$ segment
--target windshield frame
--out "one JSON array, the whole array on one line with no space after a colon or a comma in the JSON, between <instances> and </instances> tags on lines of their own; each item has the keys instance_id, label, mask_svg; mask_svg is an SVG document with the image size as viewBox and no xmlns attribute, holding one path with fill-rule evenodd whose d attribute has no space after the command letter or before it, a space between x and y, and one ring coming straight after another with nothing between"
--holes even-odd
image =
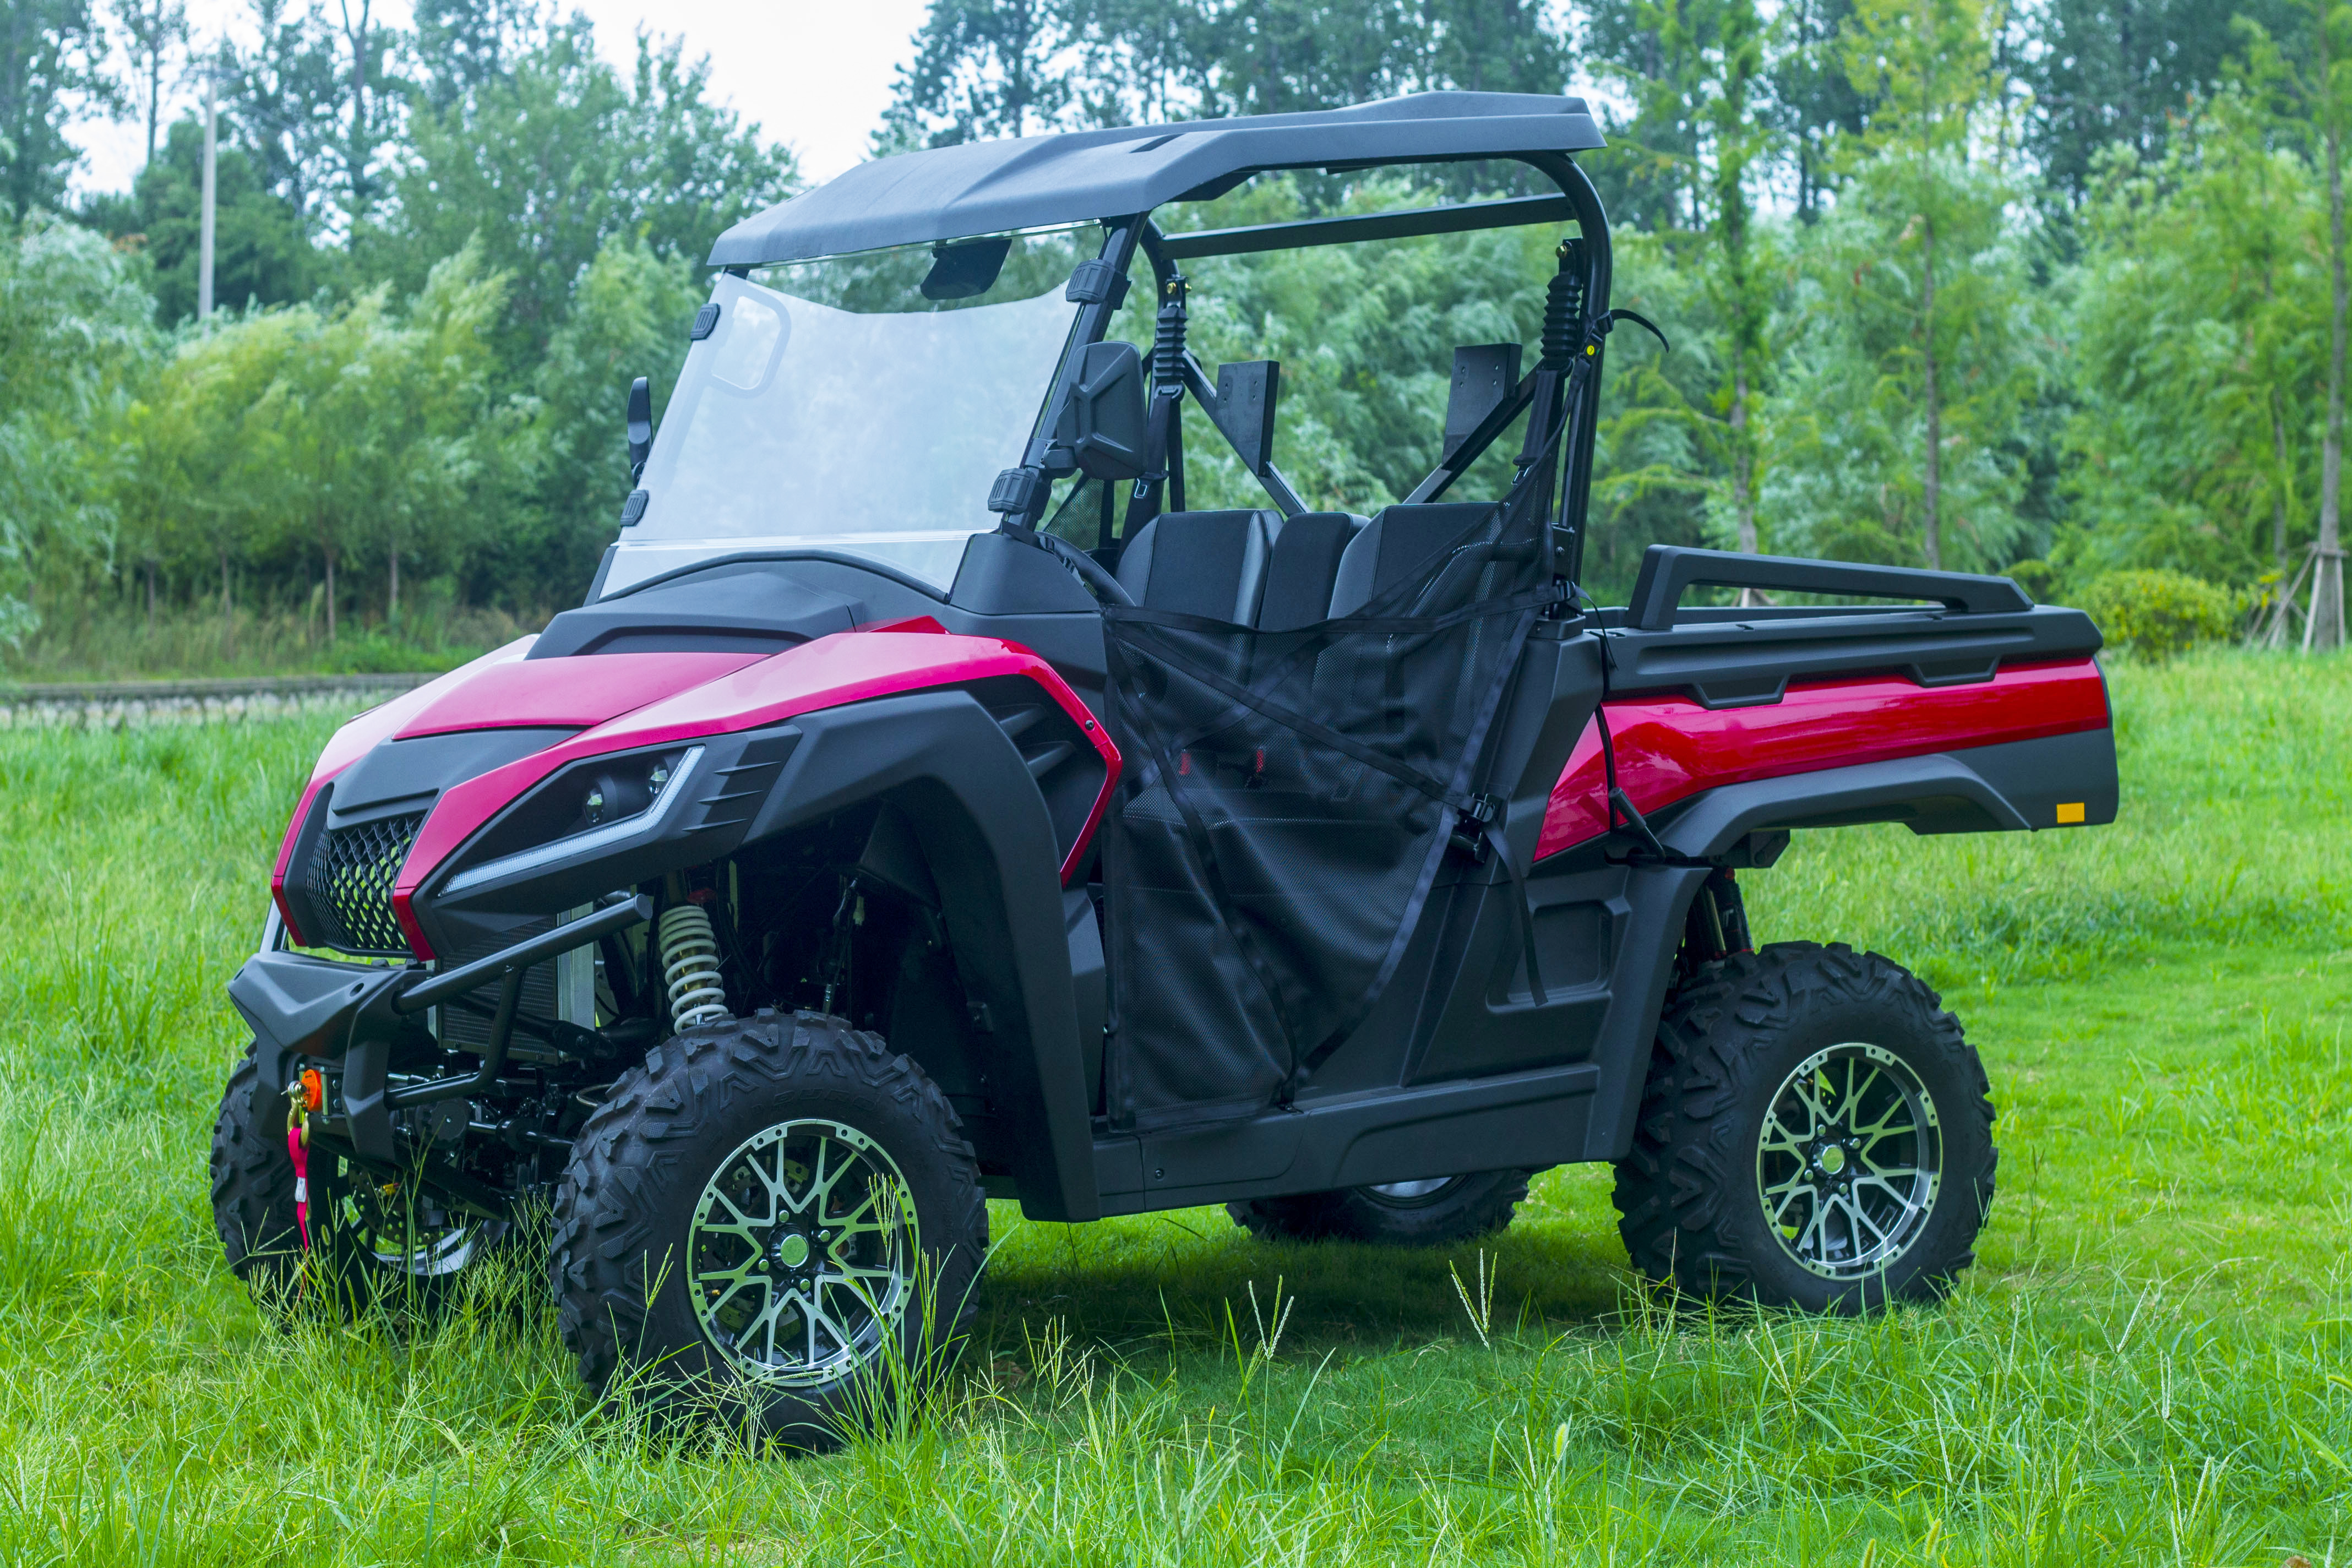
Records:
<instances>
[{"instance_id":1,"label":"windshield frame","mask_svg":"<svg viewBox=\"0 0 2352 1568\"><path fill-rule=\"evenodd\" d=\"M1053 443L1088 348L1107 339L1139 249L1144 251L1157 296L1181 279L1172 250L1189 249L1213 237L1217 251L1300 249L1396 235L1450 233L1547 220L1531 209L1554 198L1520 198L1384 215L1266 226L1185 239L1155 227L1152 210L1099 220L1105 232L1094 267L1079 264L1064 296L1080 306L1015 466L1000 472L986 504L1000 518L995 531L1034 540L1055 501L1055 482L1076 471L1069 453ZM1613 251L1609 223L1597 191L1577 161L1566 153L1522 152L1492 155L1531 167L1556 184L1581 237L1582 390L1568 400L1558 524L1563 574L1571 584L1580 575L1600 401L1598 394L1609 327ZM932 598L947 601L953 593L866 557L819 547L745 541L740 549L712 551L663 563L646 561L613 574L623 540L609 555L591 596L607 596L723 560L810 558L839 560L898 578ZM1207 389L1199 366L1188 352L1172 387L1150 371L1152 395L1202 396ZM1254 475L1286 518L1305 509L1295 491L1271 463ZM1210 199L1258 174L1281 172L1271 165L1217 181L1179 202ZM1449 462L1429 477L1409 500L1426 500L1459 472ZM1480 160L1440 157L1374 160L1349 170ZM755 268L740 263L721 268L721 274L747 279ZM993 237L970 236L939 243L943 246Z\"/></svg>"},{"instance_id":2,"label":"windshield frame","mask_svg":"<svg viewBox=\"0 0 2352 1568\"><path fill-rule=\"evenodd\" d=\"M711 302L723 305L752 289L781 296L812 310L867 318L919 315L946 322L981 310L1015 308L1056 300L1055 313L1068 312L1049 373L1040 386L1023 374L1021 392L1037 387L1037 400L1016 444L1007 441L1000 463L964 497L962 481L954 481L958 498L951 513L926 508L929 521L879 533L847 523L831 532L655 531L639 526L659 517L698 414L706 401L741 384L714 384L726 331L737 325L730 310L719 335L696 341L681 376L619 531L592 593L606 598L723 561L748 559L829 559L878 572L935 599L947 599L971 538L1000 529L1003 521L989 507L995 479L1044 458L1055 420L1088 342L1101 339L1111 312L1081 297L1070 281L1016 298L933 311L847 310L792 291L785 279L753 279L751 267L729 267L714 279ZM1090 258L1081 243L1072 278L1090 278L1107 262L1121 273L1135 247L1133 224L1103 225L1101 242ZM766 395L791 369L791 340L799 331L787 321L782 340L766 353L756 395ZM1009 400L1020 395L1008 378L997 384Z\"/></svg>"}]
</instances>

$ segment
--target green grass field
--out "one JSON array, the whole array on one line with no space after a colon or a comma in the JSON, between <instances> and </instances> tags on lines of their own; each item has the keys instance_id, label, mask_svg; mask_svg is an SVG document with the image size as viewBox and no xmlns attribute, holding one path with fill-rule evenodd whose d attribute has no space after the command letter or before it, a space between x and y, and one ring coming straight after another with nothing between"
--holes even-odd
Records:
<instances>
[{"instance_id":1,"label":"green grass field","mask_svg":"<svg viewBox=\"0 0 2352 1568\"><path fill-rule=\"evenodd\" d=\"M492 1281L436 1333L265 1326L218 1258L205 1192L204 1153L218 1086L243 1043L220 986L258 934L268 858L325 722L0 737L0 1561L11 1563L2341 1563L2352 1557L2352 1085L2345 1034L2352 1018L2351 663L2212 656L2114 674L2126 790L2122 823L2099 832L1917 840L1894 827L1810 836L1749 884L1760 936L1852 939L1919 968L1969 1026L2000 1105L2001 1186L1976 1271L1948 1304L1859 1321L1668 1312L1628 1279L1601 1169L1553 1171L1507 1236L1447 1256L1253 1244L1217 1210L1058 1227L992 1205L1000 1248L982 1299L982 1337L936 1421L816 1461L763 1458L715 1437L652 1436L581 1394L528 1277Z\"/></svg>"}]
</instances>

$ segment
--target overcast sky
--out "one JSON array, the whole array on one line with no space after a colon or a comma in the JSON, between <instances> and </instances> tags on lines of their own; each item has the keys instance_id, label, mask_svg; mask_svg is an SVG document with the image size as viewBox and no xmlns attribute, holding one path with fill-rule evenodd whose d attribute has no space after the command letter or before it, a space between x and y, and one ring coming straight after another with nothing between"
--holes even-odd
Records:
<instances>
[{"instance_id":1,"label":"overcast sky","mask_svg":"<svg viewBox=\"0 0 2352 1568\"><path fill-rule=\"evenodd\" d=\"M671 0L656 6L638 0L572 0L564 9L583 11L593 19L600 49L624 67L634 58L633 34L641 26L664 37L683 35L688 57L709 55L716 94L799 154L803 174L820 181L858 162L888 100L894 67L911 53L909 41L925 14L925 0ZM77 191L126 189L143 158L143 124L90 121L75 133L88 155L73 184ZM247 0L188 0L189 17L200 44L226 33L243 46L252 42ZM378 0L378 15L397 26L408 25L408 0ZM184 90L179 104L195 101Z\"/></svg>"}]
</instances>

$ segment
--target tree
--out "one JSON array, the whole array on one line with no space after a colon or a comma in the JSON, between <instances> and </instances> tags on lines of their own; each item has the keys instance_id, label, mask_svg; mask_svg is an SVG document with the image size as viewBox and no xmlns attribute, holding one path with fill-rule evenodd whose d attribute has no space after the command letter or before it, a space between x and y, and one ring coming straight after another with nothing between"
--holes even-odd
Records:
<instances>
[{"instance_id":1,"label":"tree","mask_svg":"<svg viewBox=\"0 0 2352 1568\"><path fill-rule=\"evenodd\" d=\"M2262 115L2245 95L2228 90L2153 163L2143 164L2136 149L2117 146L2102 158L2082 211L2083 258L2069 280L2075 407L2065 434L2073 519L2055 559L2078 581L2111 568L2169 568L2217 581L2249 583L2268 566L2286 575L2290 542L2311 537L2305 499L2315 495L2329 326L2322 179L2296 151L2272 145Z\"/></svg>"},{"instance_id":2,"label":"tree","mask_svg":"<svg viewBox=\"0 0 2352 1568\"><path fill-rule=\"evenodd\" d=\"M1820 250L1822 308L1836 319L1836 331L1812 357L1812 373L1846 384L1824 386L1804 405L1818 416L1835 406L1860 423L1823 434L1831 448L1865 442L1883 478L1873 521L1849 516L1846 547L1895 552L1940 568L1946 562L1953 511L1947 470L1958 459L1970 466L1967 555L1997 564L2016 533L2014 458L2001 450L2034 379L2027 278L2007 219L2013 183L1995 161L2000 126L1983 122L2002 94L1991 64L1990 30L1979 0L1860 0L1843 38L1846 74L1878 100L1864 133L1843 141L1839 158L1849 180ZM1885 471L1898 460L1908 474Z\"/></svg>"},{"instance_id":3,"label":"tree","mask_svg":"<svg viewBox=\"0 0 2352 1568\"><path fill-rule=\"evenodd\" d=\"M215 298L226 307L288 302L308 297L324 270L293 205L266 189L249 154L237 142L232 124L216 161ZM199 238L203 129L200 121L191 116L170 126L162 153L137 178L130 195L96 197L82 207L82 219L126 244L141 247L152 264L158 321L169 325L194 316Z\"/></svg>"},{"instance_id":4,"label":"tree","mask_svg":"<svg viewBox=\"0 0 2352 1568\"><path fill-rule=\"evenodd\" d=\"M506 75L483 81L441 110L419 104L409 124L410 149L395 185L394 209L355 246L364 273L415 290L440 259L478 240L487 267L510 279L506 312L493 337L510 384L529 377L566 318L574 284L610 237L637 234L658 256L700 261L724 227L789 194L795 182L790 153L761 145L757 130L709 98L707 61L687 62L675 41L658 47L640 35L634 72L625 79L598 56L588 23L577 16L518 55Z\"/></svg>"},{"instance_id":5,"label":"tree","mask_svg":"<svg viewBox=\"0 0 2352 1568\"><path fill-rule=\"evenodd\" d=\"M2326 208L2325 247L2328 278L2329 321L2326 412L2318 495L2318 524L2304 647L2333 649L2346 641L2341 501L2345 416L2348 291L2343 163L2347 126L2352 123L2352 5L2344 0L2301 0L2302 15L2284 46L2255 23L2241 19L2248 47L2249 76L2265 96L2283 132L2312 149L2324 180Z\"/></svg>"},{"instance_id":6,"label":"tree","mask_svg":"<svg viewBox=\"0 0 2352 1568\"><path fill-rule=\"evenodd\" d=\"M1410 91L1455 86L1473 90L1559 92L1568 78L1566 45L1538 0L933 0L910 62L901 68L880 145L893 148L1039 132L1070 124L1118 124L1205 115L1258 114L1335 107Z\"/></svg>"},{"instance_id":7,"label":"tree","mask_svg":"<svg viewBox=\"0 0 2352 1568\"><path fill-rule=\"evenodd\" d=\"M153 163L160 126L164 78L173 51L186 47L189 36L184 0L120 0L116 18L125 36L131 71L131 95L144 121L146 165Z\"/></svg>"},{"instance_id":8,"label":"tree","mask_svg":"<svg viewBox=\"0 0 2352 1568\"><path fill-rule=\"evenodd\" d=\"M1759 445L1754 429L1755 383L1767 372L1765 326L1769 305L1766 279L1757 253L1748 181L1765 144L1753 101L1762 67L1762 29L1752 0L1722 0L1714 20L1716 83L1706 115L1711 139L1712 174L1708 218L1710 294L1725 331L1727 380L1718 395L1726 427L1723 437L1738 550L1754 554L1759 549L1756 512Z\"/></svg>"},{"instance_id":9,"label":"tree","mask_svg":"<svg viewBox=\"0 0 2352 1568\"><path fill-rule=\"evenodd\" d=\"M2032 92L2032 110L2026 123L2026 144L2053 194L2077 206L2088 197L2099 155L2111 145L2126 145L2143 163L2161 157L2179 124L2222 82L2236 43L2235 17L2249 15L2274 30L2284 7L2275 0L2235 0L2226 6L2205 0L2044 0L2022 16L2027 47L2019 51L2019 74Z\"/></svg>"},{"instance_id":10,"label":"tree","mask_svg":"<svg viewBox=\"0 0 2352 1568\"><path fill-rule=\"evenodd\" d=\"M546 7L536 0L422 0L415 8L416 80L414 85L426 105L436 111L446 110L469 95L508 78L519 58L547 33Z\"/></svg>"},{"instance_id":11,"label":"tree","mask_svg":"<svg viewBox=\"0 0 2352 1568\"><path fill-rule=\"evenodd\" d=\"M121 455L116 435L130 387L152 353L151 307L126 258L87 229L37 215L19 225L0 226L0 637L14 640L36 623L26 593L45 552L52 557L102 549L113 520L109 493Z\"/></svg>"},{"instance_id":12,"label":"tree","mask_svg":"<svg viewBox=\"0 0 2352 1568\"><path fill-rule=\"evenodd\" d=\"M251 0L258 43L247 57L225 55L216 68L235 84L230 105L268 185L303 212L314 233L345 237L372 216L386 191L385 153L402 141L404 100L390 71L401 36L374 18L372 0L335 0L332 16L319 2L298 16L289 15L285 0Z\"/></svg>"},{"instance_id":13,"label":"tree","mask_svg":"<svg viewBox=\"0 0 2352 1568\"><path fill-rule=\"evenodd\" d=\"M1792 152L1795 210L1808 223L1819 217L1835 178L1829 150L1838 138L1859 135L1864 126L1872 102L1848 78L1841 39L1853 0L1790 0L1777 11L1780 43L1768 70L1773 105L1772 122Z\"/></svg>"},{"instance_id":14,"label":"tree","mask_svg":"<svg viewBox=\"0 0 2352 1568\"><path fill-rule=\"evenodd\" d=\"M623 432L627 386L636 375L650 378L657 424L685 359L691 320L708 292L698 269L685 256L663 256L640 238L617 235L607 239L581 276L566 319L554 333L536 377L534 411L528 432L530 506L520 510L519 526L483 542L469 586L486 603L510 599L520 566L541 581L584 585L616 525L618 507L632 487Z\"/></svg>"},{"instance_id":15,"label":"tree","mask_svg":"<svg viewBox=\"0 0 2352 1568\"><path fill-rule=\"evenodd\" d=\"M933 0L922 27L913 37L914 58L897 68L893 97L879 140L886 144L940 146L981 138L1024 135L1054 128L1072 102L1072 86L1059 58L1077 42L1077 28L1062 0Z\"/></svg>"},{"instance_id":16,"label":"tree","mask_svg":"<svg viewBox=\"0 0 2352 1568\"><path fill-rule=\"evenodd\" d=\"M382 285L337 308L303 305L257 312L184 341L145 409L142 476L150 482L139 511L155 531L154 552L204 558L219 540L226 583L228 537L245 556L306 554L318 564L326 640L336 640L344 603L356 598L351 564L372 558L383 563L386 616L398 615L404 559L445 571L457 567L472 527L508 474L514 421L494 395L484 329L499 312L504 279L485 271L478 250L466 249L436 268L404 315ZM180 498L197 499L193 518Z\"/></svg>"},{"instance_id":17,"label":"tree","mask_svg":"<svg viewBox=\"0 0 2352 1568\"><path fill-rule=\"evenodd\" d=\"M339 72L333 47L316 13L289 18L284 0L253 0L253 18L259 40L250 53L240 57L224 50L213 64L229 84L228 117L251 156L265 186L301 213L307 231L315 237L334 227L337 181L336 114L340 97Z\"/></svg>"},{"instance_id":18,"label":"tree","mask_svg":"<svg viewBox=\"0 0 2352 1568\"><path fill-rule=\"evenodd\" d=\"M72 121L111 107L116 89L103 72L107 40L90 0L11 0L0 13L0 196L19 218L36 208L60 205L68 175L80 157L67 137Z\"/></svg>"},{"instance_id":19,"label":"tree","mask_svg":"<svg viewBox=\"0 0 2352 1568\"><path fill-rule=\"evenodd\" d=\"M1633 113L1612 119L1607 127L1612 153L1591 171L1614 222L1655 230L1695 228L1699 223L1703 51L1693 36L1689 5L1679 0L1601 0L1588 16L1581 51L1588 68L1617 85L1632 101Z\"/></svg>"}]
</instances>

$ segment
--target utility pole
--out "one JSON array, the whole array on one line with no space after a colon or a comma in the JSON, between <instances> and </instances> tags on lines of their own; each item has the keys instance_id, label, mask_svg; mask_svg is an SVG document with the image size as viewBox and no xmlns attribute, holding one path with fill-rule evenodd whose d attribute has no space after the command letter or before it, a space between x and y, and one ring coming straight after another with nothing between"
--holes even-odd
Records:
<instances>
[{"instance_id":1,"label":"utility pole","mask_svg":"<svg viewBox=\"0 0 2352 1568\"><path fill-rule=\"evenodd\" d=\"M217 76L215 70L208 70L205 77L205 129L201 187L200 228L197 288L197 316L200 321L209 317L214 308L216 214L216 142L217 127L216 97Z\"/></svg>"}]
</instances>

